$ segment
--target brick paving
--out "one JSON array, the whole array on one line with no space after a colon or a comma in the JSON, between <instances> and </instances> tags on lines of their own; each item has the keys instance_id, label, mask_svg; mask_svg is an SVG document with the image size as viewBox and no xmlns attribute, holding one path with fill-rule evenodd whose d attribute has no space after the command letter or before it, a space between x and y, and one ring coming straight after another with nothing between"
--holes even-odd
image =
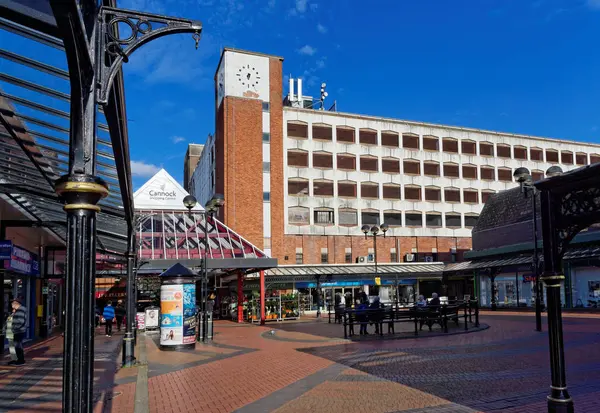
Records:
<instances>
[{"instance_id":1,"label":"brick paving","mask_svg":"<svg viewBox=\"0 0 600 413\"><path fill-rule=\"evenodd\" d=\"M534 332L534 318L511 314L485 314L481 320L491 326L488 330L467 334L438 337L423 334L419 339L350 341L339 338L340 326L320 321L314 322L273 324L263 327L216 322L214 342L210 345L198 344L195 350L176 352L160 352L155 335L149 334L139 340L137 354L142 362L139 367L123 369L117 368L121 337L99 337L96 342L96 413L123 412L224 412L253 413L335 412L470 413L486 412L529 413L545 411L549 376L547 334ZM29 364L22 369L0 366L0 411L60 412L60 394L62 341L59 337L28 350ZM578 316L564 319L568 385L574 398L577 413L600 412L600 321L599 317L585 318Z\"/></svg>"}]
</instances>

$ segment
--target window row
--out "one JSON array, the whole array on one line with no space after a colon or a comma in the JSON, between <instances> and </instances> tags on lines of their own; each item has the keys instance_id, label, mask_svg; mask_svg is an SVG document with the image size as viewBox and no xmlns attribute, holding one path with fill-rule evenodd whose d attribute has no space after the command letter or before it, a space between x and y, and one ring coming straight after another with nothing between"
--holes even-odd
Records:
<instances>
[{"instance_id":1,"label":"window row","mask_svg":"<svg viewBox=\"0 0 600 413\"><path fill-rule=\"evenodd\" d=\"M372 173L381 172L391 174L398 174L402 173L406 175L471 179L478 180L513 182L513 169L506 167L495 167L487 165L459 164L453 162L421 161L414 159L406 159L402 160L392 157L381 158L381 166L379 158L371 155L363 155L359 156L347 153L338 153L336 157L337 170L350 171L358 171ZM288 166L300 168L309 168L309 152L296 149L288 150ZM312 152L312 167L320 169L333 169L334 156L331 152ZM533 181L545 178L543 170L532 170Z\"/></svg>"},{"instance_id":2,"label":"window row","mask_svg":"<svg viewBox=\"0 0 600 413\"><path fill-rule=\"evenodd\" d=\"M471 228L475 226L478 218L477 214L446 213L444 217L438 212L428 212L424 213L417 211L403 211L389 210L383 211L383 221L381 221L381 212L376 210L360 210L360 225L379 225L384 222L391 227L416 227L439 228L443 227L455 229L460 228ZM312 222L311 218L311 210L307 207L296 206L288 208L288 224L293 225L321 225L326 226L335 225L347 227L359 226L359 211L355 209L339 209L336 224L335 210L330 208L315 208L312 212Z\"/></svg>"},{"instance_id":3,"label":"window row","mask_svg":"<svg viewBox=\"0 0 600 413\"><path fill-rule=\"evenodd\" d=\"M365 199L376 199L418 201L461 203L485 203L490 196L496 192L492 190L481 190L481 197L479 189L469 188L461 189L453 187L442 188L434 186L423 187L407 184L403 188L398 184L387 183L380 185L375 182L361 182L360 187L360 198ZM302 178L290 178L288 182L288 196L310 196L310 181ZM328 180L313 180L312 196L334 197L334 181ZM337 181L337 196L341 198L357 198L359 184L353 181Z\"/></svg>"},{"instance_id":4,"label":"window row","mask_svg":"<svg viewBox=\"0 0 600 413\"><path fill-rule=\"evenodd\" d=\"M399 133L390 130L381 132L381 146L419 150L452 153L458 153L510 159L527 160L570 165L586 165L600 162L600 154L588 154L584 152L561 151L550 148L528 147L521 145L515 145L487 142L478 142L466 139L460 140L450 137L440 137L429 135L420 136L413 133ZM378 130L366 128L358 128L358 143L357 138L357 129L349 126L336 126L336 142L350 144L378 145ZM308 139L308 124L300 121L287 121L287 136L296 139ZM333 141L333 126L321 123L311 124L313 140Z\"/></svg>"}]
</instances>

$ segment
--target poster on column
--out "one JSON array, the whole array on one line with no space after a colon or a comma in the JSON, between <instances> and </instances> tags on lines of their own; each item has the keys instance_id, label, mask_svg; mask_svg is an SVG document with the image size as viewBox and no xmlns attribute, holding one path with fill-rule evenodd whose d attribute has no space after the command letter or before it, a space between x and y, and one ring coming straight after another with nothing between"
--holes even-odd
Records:
<instances>
[{"instance_id":1,"label":"poster on column","mask_svg":"<svg viewBox=\"0 0 600 413\"><path fill-rule=\"evenodd\" d=\"M174 345L179 345L183 344L183 285L161 285L161 330L160 344L165 346Z\"/></svg>"},{"instance_id":2,"label":"poster on column","mask_svg":"<svg viewBox=\"0 0 600 413\"><path fill-rule=\"evenodd\" d=\"M190 344L195 342L196 338L197 319L196 318L196 286L193 284L184 284L183 289L183 344Z\"/></svg>"}]
</instances>

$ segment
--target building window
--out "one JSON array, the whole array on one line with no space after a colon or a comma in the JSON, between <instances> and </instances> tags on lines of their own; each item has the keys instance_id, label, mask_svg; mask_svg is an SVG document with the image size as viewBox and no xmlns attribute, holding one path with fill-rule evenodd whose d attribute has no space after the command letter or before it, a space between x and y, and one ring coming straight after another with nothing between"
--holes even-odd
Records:
<instances>
[{"instance_id":1,"label":"building window","mask_svg":"<svg viewBox=\"0 0 600 413\"><path fill-rule=\"evenodd\" d=\"M443 171L444 177L454 178L458 178L459 176L459 165L454 163L444 163L443 166Z\"/></svg>"},{"instance_id":2,"label":"building window","mask_svg":"<svg viewBox=\"0 0 600 413\"><path fill-rule=\"evenodd\" d=\"M371 145L377 145L377 133L375 130L369 129L360 129L359 132L359 140L360 144Z\"/></svg>"},{"instance_id":3,"label":"building window","mask_svg":"<svg viewBox=\"0 0 600 413\"><path fill-rule=\"evenodd\" d=\"M270 162L263 162L263 172L265 173L269 173L270 171Z\"/></svg>"},{"instance_id":4,"label":"building window","mask_svg":"<svg viewBox=\"0 0 600 413\"><path fill-rule=\"evenodd\" d=\"M480 152L480 156L494 156L494 146L492 143L488 142L480 142L479 144Z\"/></svg>"},{"instance_id":5,"label":"building window","mask_svg":"<svg viewBox=\"0 0 600 413\"><path fill-rule=\"evenodd\" d=\"M577 154L576 152L576 164L579 165L587 165L587 154L578 152Z\"/></svg>"},{"instance_id":6,"label":"building window","mask_svg":"<svg viewBox=\"0 0 600 413\"><path fill-rule=\"evenodd\" d=\"M380 223L380 215L378 211L363 211L361 214L362 225L368 224L366 225L379 225Z\"/></svg>"},{"instance_id":7,"label":"building window","mask_svg":"<svg viewBox=\"0 0 600 413\"><path fill-rule=\"evenodd\" d=\"M461 228L462 226L461 219L461 215L457 213L446 213L446 228Z\"/></svg>"},{"instance_id":8,"label":"building window","mask_svg":"<svg viewBox=\"0 0 600 413\"><path fill-rule=\"evenodd\" d=\"M270 201L270 192L263 192L263 201L267 202Z\"/></svg>"},{"instance_id":9,"label":"building window","mask_svg":"<svg viewBox=\"0 0 600 413\"><path fill-rule=\"evenodd\" d=\"M495 172L493 167L485 166L481 166L480 169L480 179L482 180L486 180L491 181L495 180Z\"/></svg>"},{"instance_id":10,"label":"building window","mask_svg":"<svg viewBox=\"0 0 600 413\"><path fill-rule=\"evenodd\" d=\"M527 148L523 146L514 146L513 149L514 159L521 160L527 160Z\"/></svg>"},{"instance_id":11,"label":"building window","mask_svg":"<svg viewBox=\"0 0 600 413\"><path fill-rule=\"evenodd\" d=\"M411 212L409 212L405 214L406 226L409 227L422 227L423 225L423 217L421 213Z\"/></svg>"},{"instance_id":12,"label":"building window","mask_svg":"<svg viewBox=\"0 0 600 413\"><path fill-rule=\"evenodd\" d=\"M332 129L331 125L323 124L313 124L312 131L313 133L313 137L312 135L313 140L319 140L332 141Z\"/></svg>"},{"instance_id":13,"label":"building window","mask_svg":"<svg viewBox=\"0 0 600 413\"><path fill-rule=\"evenodd\" d=\"M470 203L475 204L479 202L479 198L478 191L473 189L464 189L463 192L463 197L464 203Z\"/></svg>"},{"instance_id":14,"label":"building window","mask_svg":"<svg viewBox=\"0 0 600 413\"><path fill-rule=\"evenodd\" d=\"M390 250L390 262L395 263L399 262L398 261L398 256L397 251L395 248Z\"/></svg>"},{"instance_id":15,"label":"building window","mask_svg":"<svg viewBox=\"0 0 600 413\"><path fill-rule=\"evenodd\" d=\"M367 198L378 199L379 197L379 186L377 183L369 182L363 182L365 183L361 183L361 198Z\"/></svg>"},{"instance_id":16,"label":"building window","mask_svg":"<svg viewBox=\"0 0 600 413\"><path fill-rule=\"evenodd\" d=\"M420 201L421 199L421 188L422 187L405 185L404 192L404 198L405 200L414 201Z\"/></svg>"},{"instance_id":17,"label":"building window","mask_svg":"<svg viewBox=\"0 0 600 413\"><path fill-rule=\"evenodd\" d=\"M333 225L334 223L334 211L331 209L316 209L314 212L314 224L317 225Z\"/></svg>"},{"instance_id":18,"label":"building window","mask_svg":"<svg viewBox=\"0 0 600 413\"><path fill-rule=\"evenodd\" d=\"M541 148L539 148L531 147L529 153L530 151L530 160L533 161L538 161L542 162L543 160L543 152Z\"/></svg>"},{"instance_id":19,"label":"building window","mask_svg":"<svg viewBox=\"0 0 600 413\"><path fill-rule=\"evenodd\" d=\"M506 158L510 159L511 157L511 150L509 145L503 144L497 144L497 157L502 158Z\"/></svg>"},{"instance_id":20,"label":"building window","mask_svg":"<svg viewBox=\"0 0 600 413\"><path fill-rule=\"evenodd\" d=\"M433 228L441 227L442 225L442 219L441 214L437 213L427 213L426 216L426 227Z\"/></svg>"},{"instance_id":21,"label":"building window","mask_svg":"<svg viewBox=\"0 0 600 413\"><path fill-rule=\"evenodd\" d=\"M423 167L424 171L424 175L427 176L439 177L440 175L440 166L438 162L432 161L425 161Z\"/></svg>"},{"instance_id":22,"label":"building window","mask_svg":"<svg viewBox=\"0 0 600 413\"><path fill-rule=\"evenodd\" d=\"M498 168L498 179L499 181L508 182L512 182L513 180L512 171L510 168L506 168L500 167L502 168Z\"/></svg>"},{"instance_id":23,"label":"building window","mask_svg":"<svg viewBox=\"0 0 600 413\"><path fill-rule=\"evenodd\" d=\"M269 102L264 102L263 100L262 105L262 111L267 112L271 111L270 110L270 106Z\"/></svg>"},{"instance_id":24,"label":"building window","mask_svg":"<svg viewBox=\"0 0 600 413\"><path fill-rule=\"evenodd\" d=\"M381 142L382 146L393 147L398 148L399 146L399 134L395 132L389 131L385 131L381 132Z\"/></svg>"},{"instance_id":25,"label":"building window","mask_svg":"<svg viewBox=\"0 0 600 413\"><path fill-rule=\"evenodd\" d=\"M383 158L382 161L382 172L390 174L396 174L400 173L400 160L395 158Z\"/></svg>"},{"instance_id":26,"label":"building window","mask_svg":"<svg viewBox=\"0 0 600 413\"><path fill-rule=\"evenodd\" d=\"M557 150L551 149L546 149L546 162L551 163L558 163L559 161L559 155Z\"/></svg>"},{"instance_id":27,"label":"building window","mask_svg":"<svg viewBox=\"0 0 600 413\"><path fill-rule=\"evenodd\" d=\"M447 138L443 138L443 152L450 153L457 153L459 152L458 147L458 140L453 138L445 137Z\"/></svg>"},{"instance_id":28,"label":"building window","mask_svg":"<svg viewBox=\"0 0 600 413\"><path fill-rule=\"evenodd\" d=\"M361 156L360 159L360 167L361 171L370 172L378 172L378 159L377 157L369 156Z\"/></svg>"},{"instance_id":29,"label":"building window","mask_svg":"<svg viewBox=\"0 0 600 413\"><path fill-rule=\"evenodd\" d=\"M466 164L462 166L463 178L466 179L477 179L477 167L474 165L466 165Z\"/></svg>"},{"instance_id":30,"label":"building window","mask_svg":"<svg viewBox=\"0 0 600 413\"><path fill-rule=\"evenodd\" d=\"M350 251L346 251L345 254L345 263L352 263L352 252Z\"/></svg>"},{"instance_id":31,"label":"building window","mask_svg":"<svg viewBox=\"0 0 600 413\"><path fill-rule=\"evenodd\" d=\"M337 137L336 138L337 142L347 143L354 144L355 142L355 129L353 128L338 126L336 129L336 133Z\"/></svg>"},{"instance_id":32,"label":"building window","mask_svg":"<svg viewBox=\"0 0 600 413\"><path fill-rule=\"evenodd\" d=\"M327 180L313 180L313 196L333 196L334 192L333 181Z\"/></svg>"},{"instance_id":33,"label":"building window","mask_svg":"<svg viewBox=\"0 0 600 413\"><path fill-rule=\"evenodd\" d=\"M569 151L561 151L561 163L563 164L567 164L572 165L573 163L573 153Z\"/></svg>"},{"instance_id":34,"label":"building window","mask_svg":"<svg viewBox=\"0 0 600 413\"><path fill-rule=\"evenodd\" d=\"M461 202L460 197L460 190L456 188L445 188L444 190L444 194L445 202L452 202L459 203Z\"/></svg>"},{"instance_id":35,"label":"building window","mask_svg":"<svg viewBox=\"0 0 600 413\"><path fill-rule=\"evenodd\" d=\"M465 215L465 227L468 228L473 228L476 224L478 219L478 215Z\"/></svg>"},{"instance_id":36,"label":"building window","mask_svg":"<svg viewBox=\"0 0 600 413\"><path fill-rule=\"evenodd\" d=\"M384 223L388 224L390 226L398 226L398 227L402 226L402 213L399 211L389 210L391 211L384 211Z\"/></svg>"},{"instance_id":37,"label":"building window","mask_svg":"<svg viewBox=\"0 0 600 413\"><path fill-rule=\"evenodd\" d=\"M270 133L266 132L263 132L262 137L263 142L266 143L270 143Z\"/></svg>"},{"instance_id":38,"label":"building window","mask_svg":"<svg viewBox=\"0 0 600 413\"><path fill-rule=\"evenodd\" d=\"M401 186L398 184L383 184L383 199L400 200L401 198Z\"/></svg>"},{"instance_id":39,"label":"building window","mask_svg":"<svg viewBox=\"0 0 600 413\"><path fill-rule=\"evenodd\" d=\"M532 179L534 182L538 181L543 180L545 175L544 171L540 170L533 170L531 171Z\"/></svg>"},{"instance_id":40,"label":"building window","mask_svg":"<svg viewBox=\"0 0 600 413\"><path fill-rule=\"evenodd\" d=\"M355 171L356 169L356 156L351 154L338 154L337 157L337 169L344 170L350 170Z\"/></svg>"},{"instance_id":41,"label":"building window","mask_svg":"<svg viewBox=\"0 0 600 413\"><path fill-rule=\"evenodd\" d=\"M318 168L331 169L333 166L333 156L331 153L323 152L314 152L313 155L313 166L314 168Z\"/></svg>"},{"instance_id":42,"label":"building window","mask_svg":"<svg viewBox=\"0 0 600 413\"><path fill-rule=\"evenodd\" d=\"M596 154L590 154L590 164L600 163L600 155Z\"/></svg>"},{"instance_id":43,"label":"building window","mask_svg":"<svg viewBox=\"0 0 600 413\"><path fill-rule=\"evenodd\" d=\"M309 215L309 209L305 207L288 207L288 223L294 225L306 225L310 224Z\"/></svg>"},{"instance_id":44,"label":"building window","mask_svg":"<svg viewBox=\"0 0 600 413\"><path fill-rule=\"evenodd\" d=\"M461 142L461 146L462 154L476 155L476 143L475 141L467 140L462 140Z\"/></svg>"},{"instance_id":45,"label":"building window","mask_svg":"<svg viewBox=\"0 0 600 413\"><path fill-rule=\"evenodd\" d=\"M486 203L489 198L494 194L495 194L495 191L491 190L482 190L482 203Z\"/></svg>"},{"instance_id":46,"label":"building window","mask_svg":"<svg viewBox=\"0 0 600 413\"><path fill-rule=\"evenodd\" d=\"M327 264L328 262L328 253L326 249L321 251L321 264Z\"/></svg>"},{"instance_id":47,"label":"building window","mask_svg":"<svg viewBox=\"0 0 600 413\"><path fill-rule=\"evenodd\" d=\"M296 264L303 264L303 253L301 252L296 252Z\"/></svg>"},{"instance_id":48,"label":"building window","mask_svg":"<svg viewBox=\"0 0 600 413\"><path fill-rule=\"evenodd\" d=\"M357 196L357 189L356 184L355 182L347 181L338 181L338 197L345 198L356 198Z\"/></svg>"},{"instance_id":49,"label":"building window","mask_svg":"<svg viewBox=\"0 0 600 413\"><path fill-rule=\"evenodd\" d=\"M288 150L287 154L288 162L288 166L297 167L308 167L308 152L300 150Z\"/></svg>"},{"instance_id":50,"label":"building window","mask_svg":"<svg viewBox=\"0 0 600 413\"><path fill-rule=\"evenodd\" d=\"M293 122L289 121L287 124L287 136L291 138L300 139L308 139L308 125L303 122Z\"/></svg>"},{"instance_id":51,"label":"building window","mask_svg":"<svg viewBox=\"0 0 600 413\"><path fill-rule=\"evenodd\" d=\"M441 200L441 192L440 188L436 187L426 187L425 190L425 200L431 202L440 202Z\"/></svg>"},{"instance_id":52,"label":"building window","mask_svg":"<svg viewBox=\"0 0 600 413\"><path fill-rule=\"evenodd\" d=\"M357 215L357 211L352 209L339 209L338 214L339 226L347 226L349 227L358 225Z\"/></svg>"},{"instance_id":53,"label":"building window","mask_svg":"<svg viewBox=\"0 0 600 413\"><path fill-rule=\"evenodd\" d=\"M288 195L293 196L309 196L309 182L307 179L297 178L293 178L288 180Z\"/></svg>"},{"instance_id":54,"label":"building window","mask_svg":"<svg viewBox=\"0 0 600 413\"><path fill-rule=\"evenodd\" d=\"M402 135L403 147L403 148L408 149L412 149L419 150L419 135L414 134L410 133L405 133Z\"/></svg>"},{"instance_id":55,"label":"building window","mask_svg":"<svg viewBox=\"0 0 600 413\"><path fill-rule=\"evenodd\" d=\"M404 160L403 163L404 174L411 175L420 175L420 162L415 160L413 160L407 159L409 160Z\"/></svg>"},{"instance_id":56,"label":"building window","mask_svg":"<svg viewBox=\"0 0 600 413\"><path fill-rule=\"evenodd\" d=\"M426 136L423 136L423 149L427 151L439 151L439 138L435 136L428 135L424 135Z\"/></svg>"}]
</instances>

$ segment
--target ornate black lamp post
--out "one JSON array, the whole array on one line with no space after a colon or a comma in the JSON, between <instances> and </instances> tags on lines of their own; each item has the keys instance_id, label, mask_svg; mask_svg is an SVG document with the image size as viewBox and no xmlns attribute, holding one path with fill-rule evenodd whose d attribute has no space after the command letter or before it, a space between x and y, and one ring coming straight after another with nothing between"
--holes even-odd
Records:
<instances>
[{"instance_id":1,"label":"ornate black lamp post","mask_svg":"<svg viewBox=\"0 0 600 413\"><path fill-rule=\"evenodd\" d=\"M536 331L542 331L542 321L541 316L543 291L539 274L539 266L540 262L538 254L537 210L537 202L538 192L533 184L533 180L529 170L525 167L521 167L516 169L513 175L516 180L520 185L523 193L526 198L531 192L532 208L533 238L534 247L532 261L532 269L534 273L535 285L535 292L536 296L535 301L536 323ZM550 169L559 167L551 167L547 173L552 173Z\"/></svg>"},{"instance_id":2,"label":"ornate black lamp post","mask_svg":"<svg viewBox=\"0 0 600 413\"><path fill-rule=\"evenodd\" d=\"M377 264L378 266L377 251L377 236L379 233L381 231L385 239L386 233L389 229L389 224L384 223L379 226L375 225L371 226L367 225L362 225L361 229L365 236L365 240L370 234L373 238L374 250L375 275L377 277L378 273L378 269ZM396 283L395 287L396 303L397 301L398 289L398 285L397 274L396 276Z\"/></svg>"},{"instance_id":3,"label":"ornate black lamp post","mask_svg":"<svg viewBox=\"0 0 600 413\"><path fill-rule=\"evenodd\" d=\"M202 26L199 22L119 9L98 5L98 1L86 0L50 0L57 27L64 44L68 65L71 90L70 109L70 119L69 166L67 174L56 181L55 190L65 203L64 208L67 214L67 237L66 292L67 296L63 372L63 412L91 413L93 409L94 313L94 290L96 251L96 215L100 208L97 203L108 194L108 185L96 175L96 116L98 104L108 107L115 104L111 90L115 78L119 75L122 64L128 61L130 55L141 46L157 38L174 33L194 33L197 47ZM118 27L123 24L129 26L131 33L126 37L120 37Z\"/></svg>"}]
</instances>

